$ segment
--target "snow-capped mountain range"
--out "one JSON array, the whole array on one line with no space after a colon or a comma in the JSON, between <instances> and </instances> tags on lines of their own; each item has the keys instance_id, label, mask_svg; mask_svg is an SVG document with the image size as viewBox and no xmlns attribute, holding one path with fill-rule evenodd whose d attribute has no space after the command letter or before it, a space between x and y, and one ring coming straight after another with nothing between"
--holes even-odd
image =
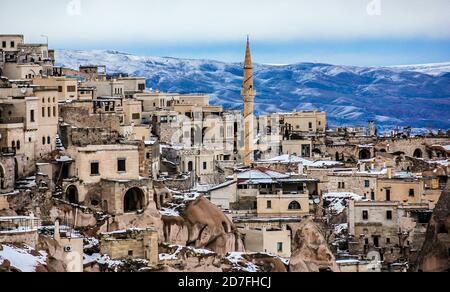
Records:
<instances>
[{"instance_id":1,"label":"snow-capped mountain range","mask_svg":"<svg viewBox=\"0 0 450 292\"><path fill-rule=\"evenodd\" d=\"M280 111L307 110L326 110L331 125L366 125L368 120L375 120L380 126L412 126L416 128L430 127L444 129L450 129L450 63L387 67L360 67L310 63L301 63L289 65L274 65L254 64L255 86L258 92L255 107L259 114ZM58 50L56 54L57 65L76 69L81 65L92 64L107 65L108 73L126 73L132 76L143 76L147 78L147 87L161 91L183 93L207 93L211 95L211 103L223 105L226 109L240 109L243 101L240 96L243 74L242 64L205 60L183 59L163 57L138 56L121 52L100 50L88 51Z\"/></svg>"}]
</instances>

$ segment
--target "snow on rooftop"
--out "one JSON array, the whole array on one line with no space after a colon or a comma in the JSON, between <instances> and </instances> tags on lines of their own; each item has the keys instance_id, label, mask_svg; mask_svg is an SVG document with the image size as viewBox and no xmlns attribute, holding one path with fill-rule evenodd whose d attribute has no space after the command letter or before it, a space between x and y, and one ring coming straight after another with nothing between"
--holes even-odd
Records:
<instances>
[{"instance_id":1,"label":"snow on rooftop","mask_svg":"<svg viewBox=\"0 0 450 292\"><path fill-rule=\"evenodd\" d=\"M73 160L71 157L67 156L62 156L59 158L55 160L58 162L72 162Z\"/></svg>"},{"instance_id":2,"label":"snow on rooftop","mask_svg":"<svg viewBox=\"0 0 450 292\"><path fill-rule=\"evenodd\" d=\"M260 163L289 163L300 164L300 163L307 167L315 167L319 168L323 167L328 166L342 165L342 163L337 161L328 161L326 160L312 161L298 156L285 154L280 156L263 161L260 161Z\"/></svg>"},{"instance_id":3,"label":"snow on rooftop","mask_svg":"<svg viewBox=\"0 0 450 292\"><path fill-rule=\"evenodd\" d=\"M348 205L348 200L361 201L365 199L365 198L357 194L348 192L336 192L332 193L327 193L323 195L323 199L328 203L328 210L332 213L336 215L342 214Z\"/></svg>"},{"instance_id":4,"label":"snow on rooftop","mask_svg":"<svg viewBox=\"0 0 450 292\"><path fill-rule=\"evenodd\" d=\"M190 251L196 255L215 255L216 253L210 250L205 249L201 249L177 245L169 245L169 248L177 248L174 253L169 254L165 253L159 254L159 260L162 261L174 261L179 259L179 254L185 249L189 251Z\"/></svg>"},{"instance_id":5,"label":"snow on rooftop","mask_svg":"<svg viewBox=\"0 0 450 292\"><path fill-rule=\"evenodd\" d=\"M3 247L0 251L0 265L6 260L10 262L12 266L18 269L23 272L35 272L37 266L46 264L47 257L47 253L43 251L38 251L39 255L37 256L32 255L32 249L29 247L23 247L21 248L9 245L3 245Z\"/></svg>"},{"instance_id":6,"label":"snow on rooftop","mask_svg":"<svg viewBox=\"0 0 450 292\"><path fill-rule=\"evenodd\" d=\"M177 210L168 208L161 208L160 213L162 216L173 217L179 217L180 215L180 214Z\"/></svg>"}]
</instances>

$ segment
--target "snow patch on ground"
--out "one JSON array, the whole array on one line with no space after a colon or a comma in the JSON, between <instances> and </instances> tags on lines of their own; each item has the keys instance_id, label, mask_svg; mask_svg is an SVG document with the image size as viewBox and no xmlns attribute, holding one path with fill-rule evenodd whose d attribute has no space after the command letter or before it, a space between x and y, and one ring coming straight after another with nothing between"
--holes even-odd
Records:
<instances>
[{"instance_id":1,"label":"snow patch on ground","mask_svg":"<svg viewBox=\"0 0 450 292\"><path fill-rule=\"evenodd\" d=\"M37 256L31 254L33 250L32 248L26 246L21 248L10 245L3 245L3 249L0 252L0 265L6 260L10 262L12 266L18 269L23 272L35 272L37 266L42 265L46 265L47 253L43 251L38 251L39 255Z\"/></svg>"}]
</instances>

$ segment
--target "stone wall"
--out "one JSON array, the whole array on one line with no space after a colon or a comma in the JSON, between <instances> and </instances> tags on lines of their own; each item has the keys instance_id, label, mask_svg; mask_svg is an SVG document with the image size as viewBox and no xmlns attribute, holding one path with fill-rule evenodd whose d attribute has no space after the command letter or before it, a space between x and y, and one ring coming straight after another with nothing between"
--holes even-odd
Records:
<instances>
[{"instance_id":1,"label":"stone wall","mask_svg":"<svg viewBox=\"0 0 450 292\"><path fill-rule=\"evenodd\" d=\"M0 190L0 193L9 193L13 191L15 184L15 161L14 156L5 155L0 155L0 175L3 182L3 186Z\"/></svg>"}]
</instances>

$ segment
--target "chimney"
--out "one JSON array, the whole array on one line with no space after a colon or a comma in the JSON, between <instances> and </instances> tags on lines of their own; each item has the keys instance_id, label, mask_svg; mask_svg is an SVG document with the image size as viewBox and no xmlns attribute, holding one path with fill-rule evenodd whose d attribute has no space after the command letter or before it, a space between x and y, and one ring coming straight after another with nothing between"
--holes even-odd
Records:
<instances>
[{"instance_id":1,"label":"chimney","mask_svg":"<svg viewBox=\"0 0 450 292\"><path fill-rule=\"evenodd\" d=\"M298 168L298 173L299 175L303 175L304 173L304 167L303 163L299 163Z\"/></svg>"},{"instance_id":2,"label":"chimney","mask_svg":"<svg viewBox=\"0 0 450 292\"><path fill-rule=\"evenodd\" d=\"M360 172L364 172L366 167L365 163L360 163L359 167L360 165Z\"/></svg>"},{"instance_id":3,"label":"chimney","mask_svg":"<svg viewBox=\"0 0 450 292\"><path fill-rule=\"evenodd\" d=\"M388 168L387 171L387 173L388 179L392 179L393 175L393 169L392 168Z\"/></svg>"}]
</instances>

